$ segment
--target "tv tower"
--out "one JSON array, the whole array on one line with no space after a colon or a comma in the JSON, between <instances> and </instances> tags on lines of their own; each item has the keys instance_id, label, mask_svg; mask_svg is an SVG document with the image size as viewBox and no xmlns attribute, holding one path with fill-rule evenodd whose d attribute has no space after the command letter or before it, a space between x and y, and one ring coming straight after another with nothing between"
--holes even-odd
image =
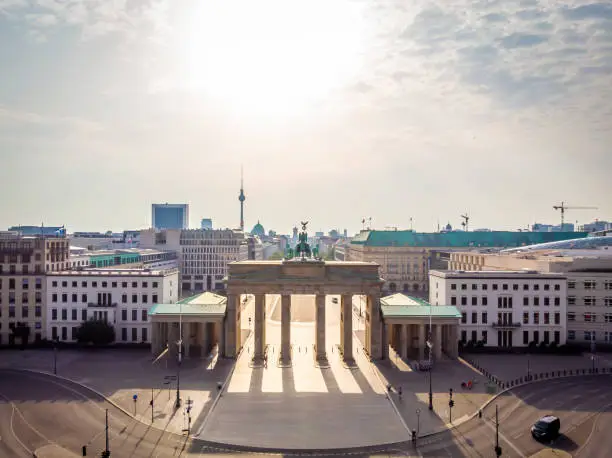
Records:
<instances>
[{"instance_id":1,"label":"tv tower","mask_svg":"<svg viewBox=\"0 0 612 458\"><path fill-rule=\"evenodd\" d=\"M241 166L241 181L239 198L238 198L240 202L240 228L243 232L244 230L244 202L246 198L244 193L243 180L243 166Z\"/></svg>"}]
</instances>

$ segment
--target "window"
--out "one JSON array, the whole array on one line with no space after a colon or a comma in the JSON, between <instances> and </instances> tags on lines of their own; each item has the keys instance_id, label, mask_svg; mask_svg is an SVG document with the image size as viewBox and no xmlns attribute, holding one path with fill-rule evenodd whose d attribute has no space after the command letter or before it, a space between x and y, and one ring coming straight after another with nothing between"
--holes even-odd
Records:
<instances>
[{"instance_id":1,"label":"window","mask_svg":"<svg viewBox=\"0 0 612 458\"><path fill-rule=\"evenodd\" d=\"M560 323L560 314L559 312L555 312L554 315L554 324L559 325Z\"/></svg>"},{"instance_id":2,"label":"window","mask_svg":"<svg viewBox=\"0 0 612 458\"><path fill-rule=\"evenodd\" d=\"M122 288L127 288L127 282L122 282Z\"/></svg>"},{"instance_id":3,"label":"window","mask_svg":"<svg viewBox=\"0 0 612 458\"><path fill-rule=\"evenodd\" d=\"M466 290L467 288L467 284L461 284L461 290Z\"/></svg>"},{"instance_id":4,"label":"window","mask_svg":"<svg viewBox=\"0 0 612 458\"><path fill-rule=\"evenodd\" d=\"M488 323L488 316L487 312L482 312L481 317L483 325Z\"/></svg>"},{"instance_id":5,"label":"window","mask_svg":"<svg viewBox=\"0 0 612 458\"><path fill-rule=\"evenodd\" d=\"M545 344L548 344L550 340L550 332L548 331L544 331L543 336L544 337L543 339Z\"/></svg>"},{"instance_id":6,"label":"window","mask_svg":"<svg viewBox=\"0 0 612 458\"><path fill-rule=\"evenodd\" d=\"M474 342L478 341L477 340L477 332L476 330L472 330L471 333L471 340Z\"/></svg>"},{"instance_id":7,"label":"window","mask_svg":"<svg viewBox=\"0 0 612 458\"><path fill-rule=\"evenodd\" d=\"M137 311L138 313L137 309L132 309L132 321L137 321Z\"/></svg>"},{"instance_id":8,"label":"window","mask_svg":"<svg viewBox=\"0 0 612 458\"><path fill-rule=\"evenodd\" d=\"M82 281L82 287L85 288L87 287L87 283L86 281Z\"/></svg>"},{"instance_id":9,"label":"window","mask_svg":"<svg viewBox=\"0 0 612 458\"><path fill-rule=\"evenodd\" d=\"M10 278L9 281L9 289L15 289L16 282L14 278Z\"/></svg>"},{"instance_id":10,"label":"window","mask_svg":"<svg viewBox=\"0 0 612 458\"><path fill-rule=\"evenodd\" d=\"M123 341L127 341L127 328L121 328L121 340Z\"/></svg>"},{"instance_id":11,"label":"window","mask_svg":"<svg viewBox=\"0 0 612 458\"><path fill-rule=\"evenodd\" d=\"M52 287L56 287L58 286L58 282L56 281L52 281Z\"/></svg>"},{"instance_id":12,"label":"window","mask_svg":"<svg viewBox=\"0 0 612 458\"><path fill-rule=\"evenodd\" d=\"M13 305L14 306L9 306L9 318L14 318L15 316L15 306Z\"/></svg>"},{"instance_id":13,"label":"window","mask_svg":"<svg viewBox=\"0 0 612 458\"><path fill-rule=\"evenodd\" d=\"M576 297L574 296L568 296L567 299L567 304L570 305L575 305L576 303Z\"/></svg>"},{"instance_id":14,"label":"window","mask_svg":"<svg viewBox=\"0 0 612 458\"><path fill-rule=\"evenodd\" d=\"M27 306L23 306L22 309L22 318L28 318L29 316L29 310Z\"/></svg>"},{"instance_id":15,"label":"window","mask_svg":"<svg viewBox=\"0 0 612 458\"><path fill-rule=\"evenodd\" d=\"M468 321L467 320L466 312L462 312L462 314L461 323L464 324Z\"/></svg>"},{"instance_id":16,"label":"window","mask_svg":"<svg viewBox=\"0 0 612 458\"><path fill-rule=\"evenodd\" d=\"M69 296L65 293L63 293L62 296L62 301L63 303L67 303L68 299L67 301L67 296Z\"/></svg>"},{"instance_id":17,"label":"window","mask_svg":"<svg viewBox=\"0 0 612 458\"><path fill-rule=\"evenodd\" d=\"M612 315L611 313L607 313L605 314L604 315L604 322L607 323L612 323Z\"/></svg>"},{"instance_id":18,"label":"window","mask_svg":"<svg viewBox=\"0 0 612 458\"><path fill-rule=\"evenodd\" d=\"M528 291L529 289L529 285L527 284L523 284L523 289L524 291Z\"/></svg>"},{"instance_id":19,"label":"window","mask_svg":"<svg viewBox=\"0 0 612 458\"><path fill-rule=\"evenodd\" d=\"M539 324L539 312L534 312L533 317L533 323L535 324Z\"/></svg>"},{"instance_id":20,"label":"window","mask_svg":"<svg viewBox=\"0 0 612 458\"><path fill-rule=\"evenodd\" d=\"M560 291L560 284L555 284L554 286L554 290L556 291Z\"/></svg>"},{"instance_id":21,"label":"window","mask_svg":"<svg viewBox=\"0 0 612 458\"><path fill-rule=\"evenodd\" d=\"M467 297L463 296L461 298L461 305L467 305Z\"/></svg>"},{"instance_id":22,"label":"window","mask_svg":"<svg viewBox=\"0 0 612 458\"><path fill-rule=\"evenodd\" d=\"M596 339L596 332L594 331L584 331L584 340L589 341L595 341Z\"/></svg>"},{"instance_id":23,"label":"window","mask_svg":"<svg viewBox=\"0 0 612 458\"><path fill-rule=\"evenodd\" d=\"M502 287L503 290L508 290L508 284L503 284Z\"/></svg>"},{"instance_id":24,"label":"window","mask_svg":"<svg viewBox=\"0 0 612 458\"><path fill-rule=\"evenodd\" d=\"M88 299L87 294L82 294L81 302L83 303L87 303L88 301Z\"/></svg>"},{"instance_id":25,"label":"window","mask_svg":"<svg viewBox=\"0 0 612 458\"><path fill-rule=\"evenodd\" d=\"M128 310L124 309L122 310L121 311L121 317L122 321L127 321L127 311Z\"/></svg>"},{"instance_id":26,"label":"window","mask_svg":"<svg viewBox=\"0 0 612 458\"><path fill-rule=\"evenodd\" d=\"M502 301L503 303L502 297L498 297L498 308L502 308Z\"/></svg>"},{"instance_id":27,"label":"window","mask_svg":"<svg viewBox=\"0 0 612 458\"><path fill-rule=\"evenodd\" d=\"M51 329L52 331L52 339L55 340L59 337L58 336L57 327L53 326Z\"/></svg>"},{"instance_id":28,"label":"window","mask_svg":"<svg viewBox=\"0 0 612 458\"><path fill-rule=\"evenodd\" d=\"M486 330L481 332L482 338L483 343L486 344L487 342L487 340L488 334Z\"/></svg>"},{"instance_id":29,"label":"window","mask_svg":"<svg viewBox=\"0 0 612 458\"><path fill-rule=\"evenodd\" d=\"M498 290L498 286L497 284L493 284L492 287L493 290Z\"/></svg>"},{"instance_id":30,"label":"window","mask_svg":"<svg viewBox=\"0 0 612 458\"><path fill-rule=\"evenodd\" d=\"M40 318L42 315L42 307L40 306L35 306L35 317Z\"/></svg>"},{"instance_id":31,"label":"window","mask_svg":"<svg viewBox=\"0 0 612 458\"><path fill-rule=\"evenodd\" d=\"M72 281L72 287L77 287L77 281Z\"/></svg>"},{"instance_id":32,"label":"window","mask_svg":"<svg viewBox=\"0 0 612 458\"><path fill-rule=\"evenodd\" d=\"M517 290L519 289L519 285L517 284L513 284L513 290Z\"/></svg>"},{"instance_id":33,"label":"window","mask_svg":"<svg viewBox=\"0 0 612 458\"><path fill-rule=\"evenodd\" d=\"M544 289L545 291L549 291L550 289L550 285L548 284L544 284Z\"/></svg>"},{"instance_id":34,"label":"window","mask_svg":"<svg viewBox=\"0 0 612 458\"><path fill-rule=\"evenodd\" d=\"M148 318L147 310L142 310L141 313L141 319L144 323L145 322L149 319Z\"/></svg>"},{"instance_id":35,"label":"window","mask_svg":"<svg viewBox=\"0 0 612 458\"><path fill-rule=\"evenodd\" d=\"M81 312L81 321L85 322L86 320L87 322L87 309L82 309Z\"/></svg>"},{"instance_id":36,"label":"window","mask_svg":"<svg viewBox=\"0 0 612 458\"><path fill-rule=\"evenodd\" d=\"M529 313L527 312L523 312L523 324L529 324Z\"/></svg>"},{"instance_id":37,"label":"window","mask_svg":"<svg viewBox=\"0 0 612 458\"><path fill-rule=\"evenodd\" d=\"M142 297L142 303L146 304L147 302L148 304L148 296L147 294L143 294Z\"/></svg>"},{"instance_id":38,"label":"window","mask_svg":"<svg viewBox=\"0 0 612 458\"><path fill-rule=\"evenodd\" d=\"M584 320L584 322L596 322L596 315L591 313L585 313L583 314Z\"/></svg>"},{"instance_id":39,"label":"window","mask_svg":"<svg viewBox=\"0 0 612 458\"><path fill-rule=\"evenodd\" d=\"M132 282L132 288L137 288L137 282Z\"/></svg>"},{"instance_id":40,"label":"window","mask_svg":"<svg viewBox=\"0 0 612 458\"><path fill-rule=\"evenodd\" d=\"M596 282L593 280L585 280L584 283L584 289L596 289Z\"/></svg>"},{"instance_id":41,"label":"window","mask_svg":"<svg viewBox=\"0 0 612 458\"><path fill-rule=\"evenodd\" d=\"M529 332L527 331L523 331L523 343L524 345L528 345L529 343Z\"/></svg>"},{"instance_id":42,"label":"window","mask_svg":"<svg viewBox=\"0 0 612 458\"><path fill-rule=\"evenodd\" d=\"M482 304L483 306L487 306L488 304L488 298L485 296L483 296L482 299Z\"/></svg>"},{"instance_id":43,"label":"window","mask_svg":"<svg viewBox=\"0 0 612 458\"><path fill-rule=\"evenodd\" d=\"M471 304L472 306L476 306L477 304L477 297L475 296L474 295L471 299Z\"/></svg>"},{"instance_id":44,"label":"window","mask_svg":"<svg viewBox=\"0 0 612 458\"><path fill-rule=\"evenodd\" d=\"M61 312L61 319L65 321L66 319L67 321L67 309L62 309Z\"/></svg>"},{"instance_id":45,"label":"window","mask_svg":"<svg viewBox=\"0 0 612 458\"><path fill-rule=\"evenodd\" d=\"M67 281L62 281L62 287L67 287Z\"/></svg>"},{"instance_id":46,"label":"window","mask_svg":"<svg viewBox=\"0 0 612 458\"><path fill-rule=\"evenodd\" d=\"M138 298L137 294L132 294L132 303L136 303L138 302Z\"/></svg>"},{"instance_id":47,"label":"window","mask_svg":"<svg viewBox=\"0 0 612 458\"><path fill-rule=\"evenodd\" d=\"M573 312L568 312L567 315L567 321L570 322L574 322L576 317L576 314Z\"/></svg>"},{"instance_id":48,"label":"window","mask_svg":"<svg viewBox=\"0 0 612 458\"><path fill-rule=\"evenodd\" d=\"M488 288L488 284L483 284L482 286L482 290L487 290Z\"/></svg>"},{"instance_id":49,"label":"window","mask_svg":"<svg viewBox=\"0 0 612 458\"><path fill-rule=\"evenodd\" d=\"M74 322L75 321L79 318L77 318L77 313L78 313L77 309L75 309L73 308L71 312L71 318Z\"/></svg>"},{"instance_id":50,"label":"window","mask_svg":"<svg viewBox=\"0 0 612 458\"><path fill-rule=\"evenodd\" d=\"M604 305L608 307L612 307L612 297L605 297L604 300Z\"/></svg>"},{"instance_id":51,"label":"window","mask_svg":"<svg viewBox=\"0 0 612 458\"><path fill-rule=\"evenodd\" d=\"M25 304L29 303L29 297L27 292L23 292L22 295L22 303Z\"/></svg>"},{"instance_id":52,"label":"window","mask_svg":"<svg viewBox=\"0 0 612 458\"><path fill-rule=\"evenodd\" d=\"M536 291L537 291L541 288L539 288L539 284L534 284L533 286L533 290Z\"/></svg>"},{"instance_id":53,"label":"window","mask_svg":"<svg viewBox=\"0 0 612 458\"><path fill-rule=\"evenodd\" d=\"M476 312L472 312L471 317L471 323L473 324L477 324L477 314Z\"/></svg>"},{"instance_id":54,"label":"window","mask_svg":"<svg viewBox=\"0 0 612 458\"><path fill-rule=\"evenodd\" d=\"M42 296L41 292L36 292L35 295L35 302L38 303L42 303Z\"/></svg>"},{"instance_id":55,"label":"window","mask_svg":"<svg viewBox=\"0 0 612 458\"><path fill-rule=\"evenodd\" d=\"M595 306L596 304L596 298L591 296L592 297L584 297L584 305L587 306Z\"/></svg>"},{"instance_id":56,"label":"window","mask_svg":"<svg viewBox=\"0 0 612 458\"><path fill-rule=\"evenodd\" d=\"M127 294L122 294L122 303L127 303Z\"/></svg>"},{"instance_id":57,"label":"window","mask_svg":"<svg viewBox=\"0 0 612 458\"><path fill-rule=\"evenodd\" d=\"M568 340L575 340L575 331L573 330L568 330L567 337Z\"/></svg>"},{"instance_id":58,"label":"window","mask_svg":"<svg viewBox=\"0 0 612 458\"><path fill-rule=\"evenodd\" d=\"M463 330L461 332L461 340L462 342L466 342L467 338L467 331Z\"/></svg>"},{"instance_id":59,"label":"window","mask_svg":"<svg viewBox=\"0 0 612 458\"><path fill-rule=\"evenodd\" d=\"M137 341L137 328L132 328L132 341L135 342Z\"/></svg>"},{"instance_id":60,"label":"window","mask_svg":"<svg viewBox=\"0 0 612 458\"><path fill-rule=\"evenodd\" d=\"M560 306L560 299L559 297L555 297L554 300L554 305L556 306Z\"/></svg>"},{"instance_id":61,"label":"window","mask_svg":"<svg viewBox=\"0 0 612 458\"><path fill-rule=\"evenodd\" d=\"M575 289L576 285L576 282L572 280L573 281L568 280L567 285L568 289Z\"/></svg>"},{"instance_id":62,"label":"window","mask_svg":"<svg viewBox=\"0 0 612 458\"><path fill-rule=\"evenodd\" d=\"M14 304L15 302L15 292L11 291L9 293L9 304Z\"/></svg>"},{"instance_id":63,"label":"window","mask_svg":"<svg viewBox=\"0 0 612 458\"><path fill-rule=\"evenodd\" d=\"M157 303L158 301L158 296L157 294L153 294L152 297L152 303Z\"/></svg>"},{"instance_id":64,"label":"window","mask_svg":"<svg viewBox=\"0 0 612 458\"><path fill-rule=\"evenodd\" d=\"M158 282L152 282L152 286L153 288L157 288L158 286Z\"/></svg>"},{"instance_id":65,"label":"window","mask_svg":"<svg viewBox=\"0 0 612 458\"><path fill-rule=\"evenodd\" d=\"M142 341L145 342L148 340L148 330L145 326L145 328L142 328Z\"/></svg>"},{"instance_id":66,"label":"window","mask_svg":"<svg viewBox=\"0 0 612 458\"><path fill-rule=\"evenodd\" d=\"M23 290L27 290L29 287L29 282L27 278L23 278L22 281L22 288Z\"/></svg>"},{"instance_id":67,"label":"window","mask_svg":"<svg viewBox=\"0 0 612 458\"><path fill-rule=\"evenodd\" d=\"M612 343L612 331L605 331L604 336L604 341L608 343Z\"/></svg>"},{"instance_id":68,"label":"window","mask_svg":"<svg viewBox=\"0 0 612 458\"><path fill-rule=\"evenodd\" d=\"M78 327L75 326L71 328L71 339L73 340L77 340L77 331Z\"/></svg>"},{"instance_id":69,"label":"window","mask_svg":"<svg viewBox=\"0 0 612 458\"><path fill-rule=\"evenodd\" d=\"M537 296L533 298L533 305L535 306L539 306L539 296L538 298Z\"/></svg>"},{"instance_id":70,"label":"window","mask_svg":"<svg viewBox=\"0 0 612 458\"><path fill-rule=\"evenodd\" d=\"M560 342L560 331L554 331L554 341L557 346Z\"/></svg>"},{"instance_id":71,"label":"window","mask_svg":"<svg viewBox=\"0 0 612 458\"><path fill-rule=\"evenodd\" d=\"M142 283L142 287L144 288L148 288L148 282L144 281Z\"/></svg>"},{"instance_id":72,"label":"window","mask_svg":"<svg viewBox=\"0 0 612 458\"><path fill-rule=\"evenodd\" d=\"M525 296L524 298L523 296L523 306L529 306L529 297Z\"/></svg>"},{"instance_id":73,"label":"window","mask_svg":"<svg viewBox=\"0 0 612 458\"><path fill-rule=\"evenodd\" d=\"M457 300L456 296L451 296L451 305L457 305ZM155 298L155 294L154 296L154 298L153 302L156 302Z\"/></svg>"},{"instance_id":74,"label":"window","mask_svg":"<svg viewBox=\"0 0 612 458\"><path fill-rule=\"evenodd\" d=\"M52 311L52 320L57 320L57 310L58 309L54 308L50 311Z\"/></svg>"},{"instance_id":75,"label":"window","mask_svg":"<svg viewBox=\"0 0 612 458\"><path fill-rule=\"evenodd\" d=\"M550 304L550 298L548 297L544 297L544 306L549 306Z\"/></svg>"},{"instance_id":76,"label":"window","mask_svg":"<svg viewBox=\"0 0 612 458\"><path fill-rule=\"evenodd\" d=\"M78 302L78 295L75 293L73 293L72 296L72 302L74 303Z\"/></svg>"},{"instance_id":77,"label":"window","mask_svg":"<svg viewBox=\"0 0 612 458\"><path fill-rule=\"evenodd\" d=\"M116 288L117 286L117 282L112 282L111 285L112 288Z\"/></svg>"},{"instance_id":78,"label":"window","mask_svg":"<svg viewBox=\"0 0 612 458\"><path fill-rule=\"evenodd\" d=\"M607 290L612 290L612 280L606 280L604 283L604 289Z\"/></svg>"},{"instance_id":79,"label":"window","mask_svg":"<svg viewBox=\"0 0 612 458\"><path fill-rule=\"evenodd\" d=\"M92 287L95 288L97 288L97 281L93 281L92 283Z\"/></svg>"},{"instance_id":80,"label":"window","mask_svg":"<svg viewBox=\"0 0 612 458\"><path fill-rule=\"evenodd\" d=\"M58 297L57 293L53 293L52 296L52 302L57 302Z\"/></svg>"},{"instance_id":81,"label":"window","mask_svg":"<svg viewBox=\"0 0 612 458\"><path fill-rule=\"evenodd\" d=\"M550 324L550 314L549 312L545 312L543 315L544 320L544 324Z\"/></svg>"}]
</instances>

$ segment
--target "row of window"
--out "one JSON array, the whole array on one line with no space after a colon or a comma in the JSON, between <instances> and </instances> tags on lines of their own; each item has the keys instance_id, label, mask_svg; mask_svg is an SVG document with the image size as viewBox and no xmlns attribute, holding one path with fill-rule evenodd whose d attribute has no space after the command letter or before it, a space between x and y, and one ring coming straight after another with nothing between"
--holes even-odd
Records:
<instances>
[{"instance_id":1,"label":"row of window","mask_svg":"<svg viewBox=\"0 0 612 458\"><path fill-rule=\"evenodd\" d=\"M19 308L21 312L21 316L18 318L23 318L27 319L30 315L30 309L28 305L24 305ZM16 306L8 306L8 318L17 318L16 313ZM42 306L34 306L34 317L42 317ZM2 308L0 308L0 317L2 317Z\"/></svg>"},{"instance_id":2,"label":"row of window","mask_svg":"<svg viewBox=\"0 0 612 458\"><path fill-rule=\"evenodd\" d=\"M460 287L461 290L467 290L469 285L461 282ZM540 290L540 284L532 284L533 291L537 291ZM543 284L543 290L547 291L551 289L551 284ZM510 284L504 283L501 289L504 290L510 290ZM488 290L488 283L484 283L480 285L482 290ZM562 285L558 284L553 285L555 291L560 291ZM451 283L451 290L457 290L459 286L455 283ZM519 290L519 284L515 283L511 285L513 290ZM529 284L523 284L522 288L525 292L529 290ZM478 284L473 283L471 286L471 290L478 290ZM491 285L493 290L499 290L499 285L495 283Z\"/></svg>"},{"instance_id":3,"label":"row of window","mask_svg":"<svg viewBox=\"0 0 612 458\"><path fill-rule=\"evenodd\" d=\"M597 334L594 330L592 331L583 331L583 339L586 341L597 341ZM605 331L603 334L603 341L607 343L612 343L612 331ZM568 330L568 334L567 336L568 340L576 340L577 335L575 330Z\"/></svg>"},{"instance_id":4,"label":"row of window","mask_svg":"<svg viewBox=\"0 0 612 458\"><path fill-rule=\"evenodd\" d=\"M523 345L529 345L532 341L536 344L540 344L540 331L532 331L524 330L522 335ZM541 341L547 344L551 343L551 331L542 331L543 340ZM470 333L470 339L473 343L478 341L478 331L472 330ZM561 335L559 331L553 331L552 336L555 343L559 344ZM461 341L464 343L468 341L468 330L461 330ZM487 343L488 333L485 329L481 333L481 339L485 344ZM502 346L502 341L503 331L498 331L498 345ZM511 333L510 334L510 340L506 346L511 346L512 342ZM529 340L531 336L533 340ZM568 340L569 338L569 332L568 334Z\"/></svg>"},{"instance_id":5,"label":"row of window","mask_svg":"<svg viewBox=\"0 0 612 458\"><path fill-rule=\"evenodd\" d=\"M597 322L597 314L591 313L583 313L583 322ZM567 317L568 322L576 322L576 313L572 312L568 312ZM605 323L612 323L612 313L604 313L603 318Z\"/></svg>"},{"instance_id":6,"label":"row of window","mask_svg":"<svg viewBox=\"0 0 612 458\"><path fill-rule=\"evenodd\" d=\"M558 325L561 324L561 316L559 312L552 314L549 312L544 312L542 315L542 324L552 324ZM470 317L471 319L470 324L488 324L488 312L480 312L480 323L478 320L478 312L471 312ZM530 313L524 311L523 316L522 324L531 324L537 325L540 324L540 312L534 312L531 314L532 318L531 323L529 319ZM497 323L502 324L513 324L512 313L498 313L497 319ZM462 312L461 324L467 324L468 313ZM612 314L610 314L610 321L605 322L612 322ZM551 314L554 321L551 323Z\"/></svg>"},{"instance_id":7,"label":"row of window","mask_svg":"<svg viewBox=\"0 0 612 458\"><path fill-rule=\"evenodd\" d=\"M88 309L81 309L80 319L78 313L79 309L71 308L71 321L88 321ZM148 322L148 310L142 308L140 311L141 322ZM107 319L108 315L108 311L100 312L94 311L93 319L100 319L101 316ZM68 321L68 309L63 308L61 311L61 321ZM51 311L51 321L58 321L58 309L54 308ZM121 309L121 321L128 321L128 309ZM138 321L138 309L131 309L131 321ZM98 313L102 313L99 317Z\"/></svg>"},{"instance_id":8,"label":"row of window","mask_svg":"<svg viewBox=\"0 0 612 458\"><path fill-rule=\"evenodd\" d=\"M21 303L24 304L28 304L29 302L29 293L27 292L22 292L21 299ZM11 291L8 295L8 300L9 304L14 304L16 300L16 296L15 292ZM42 293L40 292L36 292L34 298L34 302L37 303L42 303ZM2 295L0 295L0 304L2 304Z\"/></svg>"},{"instance_id":9,"label":"row of window","mask_svg":"<svg viewBox=\"0 0 612 458\"><path fill-rule=\"evenodd\" d=\"M138 288L138 281L131 281L131 288ZM101 281L101 288L107 288L109 282L105 281ZM95 288L98 287L98 281L91 281L91 287ZM110 282L112 288L117 288L119 283L115 281ZM141 281L142 288L148 288L148 281ZM81 287L85 288L89 286L87 281L81 281ZM121 288L127 288L129 283L130 282L124 281L121 284ZM78 286L78 281L72 281L70 286L74 288ZM68 281L61 281L61 287L68 287ZM157 288L160 284L156 281L152 282L152 288ZM58 281L52 281L52 287L58 287L59 283Z\"/></svg>"},{"instance_id":10,"label":"row of window","mask_svg":"<svg viewBox=\"0 0 612 458\"><path fill-rule=\"evenodd\" d=\"M512 308L513 304L513 296L498 296L497 300L498 304L498 308ZM534 296L531 300L529 296L523 296L523 306L539 306L541 297ZM542 302L544 306L551 306L551 298L547 296L542 298ZM459 305L463 306L468 305L468 298L465 296L461 296ZM477 296L472 296L470 299L470 305L475 306L479 305ZM488 306L488 297L483 295L480 299L481 306ZM554 306L560 306L561 301L560 297L554 297L552 303L553 301ZM458 305L457 296L451 296L451 305Z\"/></svg>"},{"instance_id":11,"label":"row of window","mask_svg":"<svg viewBox=\"0 0 612 458\"><path fill-rule=\"evenodd\" d=\"M28 266L29 265L25 264L21 266L21 272L17 272L16 265L9 265L9 269L8 273L14 275L21 273L27 275L33 273L38 274L43 273L43 269L42 264L35 264L32 272ZM0 264L0 274L3 274L3 266L4 265Z\"/></svg>"},{"instance_id":12,"label":"row of window","mask_svg":"<svg viewBox=\"0 0 612 458\"><path fill-rule=\"evenodd\" d=\"M597 289L597 281L593 280L584 280L583 283L583 288L586 289ZM612 290L612 280L604 280L604 289L607 290ZM568 289L575 289L577 284L578 283L574 280L568 280Z\"/></svg>"},{"instance_id":13,"label":"row of window","mask_svg":"<svg viewBox=\"0 0 612 458\"><path fill-rule=\"evenodd\" d=\"M23 278L21 282L21 290L29 290L30 282L28 278ZM16 289L16 278L8 278L8 290L12 290ZM43 278L36 278L33 285L35 289L42 289ZM3 279L0 277L0 290L2 290L3 283Z\"/></svg>"},{"instance_id":14,"label":"row of window","mask_svg":"<svg viewBox=\"0 0 612 458\"><path fill-rule=\"evenodd\" d=\"M68 326L62 326L59 330L62 335L58 335L58 327L53 326L51 329L52 335L51 337L53 340L58 339L62 341L68 341ZM71 334L70 339L74 341L78 339L77 338L78 326L73 326L69 329ZM138 328L131 328L131 342L138 342ZM145 327L141 328L141 337L140 341L145 342L148 340L148 329ZM128 328L121 328L121 341L128 342Z\"/></svg>"},{"instance_id":15,"label":"row of window","mask_svg":"<svg viewBox=\"0 0 612 458\"><path fill-rule=\"evenodd\" d=\"M97 303L101 305L112 305L112 298L111 293L97 293ZM149 302L149 298L148 294L142 294L140 303L146 304ZM131 303L139 303L139 294L131 294ZM71 303L78 303L78 293L72 293L71 298ZM81 294L81 303L89 303L88 294ZM68 294L64 292L61 296L61 303L68 303ZM57 303L60 297L57 293L53 293L51 297L53 303ZM128 303L128 294L122 294L121 303ZM151 297L153 305L158 302L158 295L154 293Z\"/></svg>"},{"instance_id":16,"label":"row of window","mask_svg":"<svg viewBox=\"0 0 612 458\"><path fill-rule=\"evenodd\" d=\"M597 297L593 296L586 296L582 298L584 306L595 306L599 305ZM608 307L612 307L612 297L603 297L603 305ZM576 305L576 296L568 296L567 300L569 305Z\"/></svg>"}]
</instances>

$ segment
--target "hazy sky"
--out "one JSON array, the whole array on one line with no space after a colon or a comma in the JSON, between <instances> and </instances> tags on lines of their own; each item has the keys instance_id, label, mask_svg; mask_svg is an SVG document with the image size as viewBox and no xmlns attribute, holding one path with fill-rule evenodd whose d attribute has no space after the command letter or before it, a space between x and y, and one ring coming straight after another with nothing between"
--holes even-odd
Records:
<instances>
[{"instance_id":1,"label":"hazy sky","mask_svg":"<svg viewBox=\"0 0 612 458\"><path fill-rule=\"evenodd\" d=\"M245 218L248 229L260 219L265 228L286 232L299 220L310 220L311 231L335 227L358 231L363 217L372 217L374 227L409 227L412 216L416 230L432 231L438 222L459 225L461 212L471 214L470 226L515 229L536 222L558 223L560 217L551 206L563 200L570 204L598 206L599 210L568 211L568 220L612 219L612 3L577 0L523 1L420 0L274 1L0 0L0 184L0 230L14 224L66 224L70 230L137 229L151 225L151 202L189 203L193 227L201 217L212 217L215 226L238 227L240 166L245 164Z\"/></svg>"}]
</instances>

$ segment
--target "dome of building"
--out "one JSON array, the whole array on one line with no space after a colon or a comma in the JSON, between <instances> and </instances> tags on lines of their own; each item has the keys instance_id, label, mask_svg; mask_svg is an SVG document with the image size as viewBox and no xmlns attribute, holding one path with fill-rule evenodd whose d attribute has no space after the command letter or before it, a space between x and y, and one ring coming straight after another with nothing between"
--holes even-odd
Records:
<instances>
[{"instance_id":1,"label":"dome of building","mask_svg":"<svg viewBox=\"0 0 612 458\"><path fill-rule=\"evenodd\" d=\"M259 221L258 222L253 228L251 231L251 233L252 235L263 236L265 235L265 230L263 226L261 225Z\"/></svg>"}]
</instances>

